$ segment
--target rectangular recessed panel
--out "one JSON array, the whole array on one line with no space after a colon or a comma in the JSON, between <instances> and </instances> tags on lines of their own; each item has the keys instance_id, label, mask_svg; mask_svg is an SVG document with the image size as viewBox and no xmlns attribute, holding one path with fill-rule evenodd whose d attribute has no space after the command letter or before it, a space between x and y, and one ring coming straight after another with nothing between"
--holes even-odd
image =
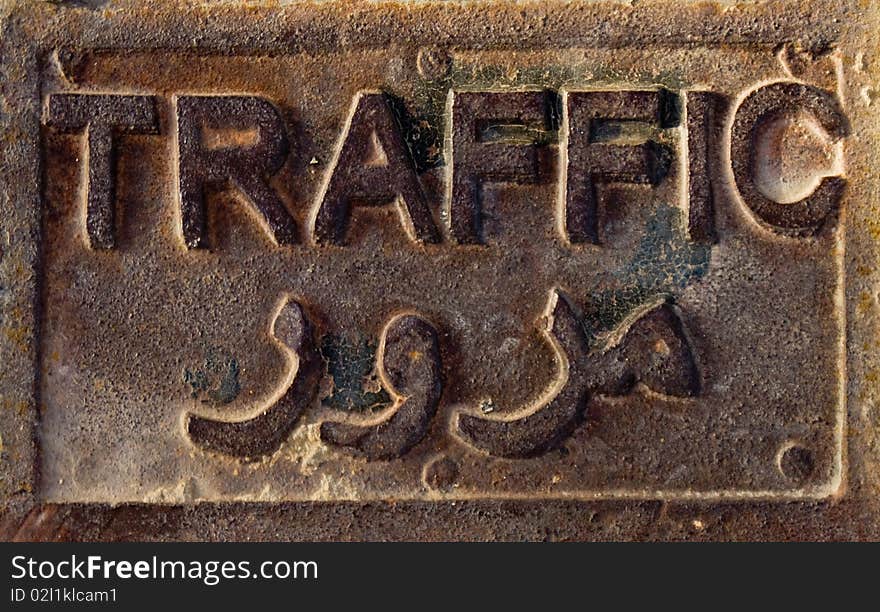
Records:
<instances>
[{"instance_id":1,"label":"rectangular recessed panel","mask_svg":"<svg viewBox=\"0 0 880 612\"><path fill-rule=\"evenodd\" d=\"M786 51L746 48L631 49L574 48L487 52L427 47L262 56L58 51L43 66L45 181L44 301L41 380L41 494L52 501L350 500L354 499L796 497L830 495L841 483L842 379L843 140L847 129L839 95L842 58L822 55L795 80Z\"/></svg>"}]
</instances>

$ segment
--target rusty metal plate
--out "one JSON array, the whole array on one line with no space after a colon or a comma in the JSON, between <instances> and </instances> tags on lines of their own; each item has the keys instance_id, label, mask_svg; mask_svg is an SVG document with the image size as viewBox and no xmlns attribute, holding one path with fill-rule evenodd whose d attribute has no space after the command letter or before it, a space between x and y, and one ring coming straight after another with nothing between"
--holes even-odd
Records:
<instances>
[{"instance_id":1,"label":"rusty metal plate","mask_svg":"<svg viewBox=\"0 0 880 612\"><path fill-rule=\"evenodd\" d=\"M876 532L874 429L877 193L876 14L866 3L816 0L794 8L787 3L504 4L346 4L265 6L251 3L60 5L27 2L5 9L3 44L2 356L3 500L9 537L366 537L872 537ZM820 516L814 532L787 533L777 525L798 516ZM190 521L185 534L155 521L179 511ZM294 509L311 517L305 524L277 519ZM352 534L350 512L371 517ZM214 533L217 520L245 526ZM419 534L406 528L437 520Z\"/></svg>"}]
</instances>

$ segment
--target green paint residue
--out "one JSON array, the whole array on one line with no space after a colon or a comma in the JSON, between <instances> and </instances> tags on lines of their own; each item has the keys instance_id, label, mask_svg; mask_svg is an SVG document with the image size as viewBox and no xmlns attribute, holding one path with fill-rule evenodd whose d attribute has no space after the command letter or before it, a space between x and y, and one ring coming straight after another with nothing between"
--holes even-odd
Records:
<instances>
[{"instance_id":1,"label":"green paint residue","mask_svg":"<svg viewBox=\"0 0 880 612\"><path fill-rule=\"evenodd\" d=\"M321 353L327 365L327 371L333 382L333 390L323 401L323 405L337 410L356 411L375 411L389 406L392 402L390 396L380 385L374 366L377 347L375 343L364 340L352 343L340 336L328 334L321 340Z\"/></svg>"},{"instance_id":2,"label":"green paint residue","mask_svg":"<svg viewBox=\"0 0 880 612\"><path fill-rule=\"evenodd\" d=\"M229 404L239 395L241 388L239 380L240 368L236 358L230 355L212 348L208 353L202 365L198 368L184 370L183 381L191 387L191 398L200 399L203 403L222 404Z\"/></svg>"},{"instance_id":3,"label":"green paint residue","mask_svg":"<svg viewBox=\"0 0 880 612\"><path fill-rule=\"evenodd\" d=\"M592 339L618 326L632 310L646 303L675 296L678 292L708 272L711 246L690 241L687 235L683 211L679 208L665 204L660 206L654 215L648 221L643 238L632 261L621 271L615 275L619 281L617 288L596 293L590 295L583 322L588 337Z\"/></svg>"}]
</instances>

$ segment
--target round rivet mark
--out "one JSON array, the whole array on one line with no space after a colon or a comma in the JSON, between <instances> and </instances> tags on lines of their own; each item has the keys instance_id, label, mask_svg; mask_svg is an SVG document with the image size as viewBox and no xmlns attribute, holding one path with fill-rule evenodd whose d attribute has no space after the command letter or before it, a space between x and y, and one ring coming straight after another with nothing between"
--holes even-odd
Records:
<instances>
[{"instance_id":1,"label":"round rivet mark","mask_svg":"<svg viewBox=\"0 0 880 612\"><path fill-rule=\"evenodd\" d=\"M447 76L452 66L452 59L447 50L441 48L431 47L419 49L417 57L417 68L420 75L427 80L438 80Z\"/></svg>"},{"instance_id":2,"label":"round rivet mark","mask_svg":"<svg viewBox=\"0 0 880 612\"><path fill-rule=\"evenodd\" d=\"M791 443L783 446L777 456L778 466L782 474L794 482L800 484L806 481L812 474L815 468L815 459L812 451L798 444Z\"/></svg>"},{"instance_id":3,"label":"round rivet mark","mask_svg":"<svg viewBox=\"0 0 880 612\"><path fill-rule=\"evenodd\" d=\"M456 462L444 456L433 460L425 466L422 477L425 484L428 488L434 490L447 491L451 489L457 479L459 471Z\"/></svg>"}]
</instances>

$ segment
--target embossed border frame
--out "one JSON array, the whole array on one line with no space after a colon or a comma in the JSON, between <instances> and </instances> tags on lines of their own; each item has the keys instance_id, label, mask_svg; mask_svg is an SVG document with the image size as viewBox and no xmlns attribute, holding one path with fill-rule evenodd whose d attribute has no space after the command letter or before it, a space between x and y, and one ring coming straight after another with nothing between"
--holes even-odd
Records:
<instances>
[{"instance_id":1,"label":"embossed border frame","mask_svg":"<svg viewBox=\"0 0 880 612\"><path fill-rule=\"evenodd\" d=\"M876 324L880 313L876 294L880 273L875 266L880 223L876 223L880 180L871 166L877 157L880 111L868 104L852 117L855 138L848 149L850 193L846 227L846 411L843 484L836 495L826 500L787 502L754 501L718 502L504 500L464 502L200 503L179 506L76 504L42 504L38 498L38 400L41 201L39 60L61 45L114 51L196 49L208 53L246 53L379 46L404 38L413 47L440 45L476 48L537 48L563 45L612 47L643 46L746 45L769 49L790 42L818 52L835 45L854 52L862 47L871 54L864 71L866 97L880 70L870 64L874 49L880 49L877 9L857 0L766 1L746 4L651 0L634 6L621 2L537 3L488 2L296 3L277 6L245 1L189 2L105 2L90 0L54 3L18 0L0 7L0 251L0 434L0 538L31 540L106 540L129 539L208 540L283 539L318 540L382 539L880 539L880 473L876 427L880 409L874 407L880 381Z\"/></svg>"}]
</instances>

